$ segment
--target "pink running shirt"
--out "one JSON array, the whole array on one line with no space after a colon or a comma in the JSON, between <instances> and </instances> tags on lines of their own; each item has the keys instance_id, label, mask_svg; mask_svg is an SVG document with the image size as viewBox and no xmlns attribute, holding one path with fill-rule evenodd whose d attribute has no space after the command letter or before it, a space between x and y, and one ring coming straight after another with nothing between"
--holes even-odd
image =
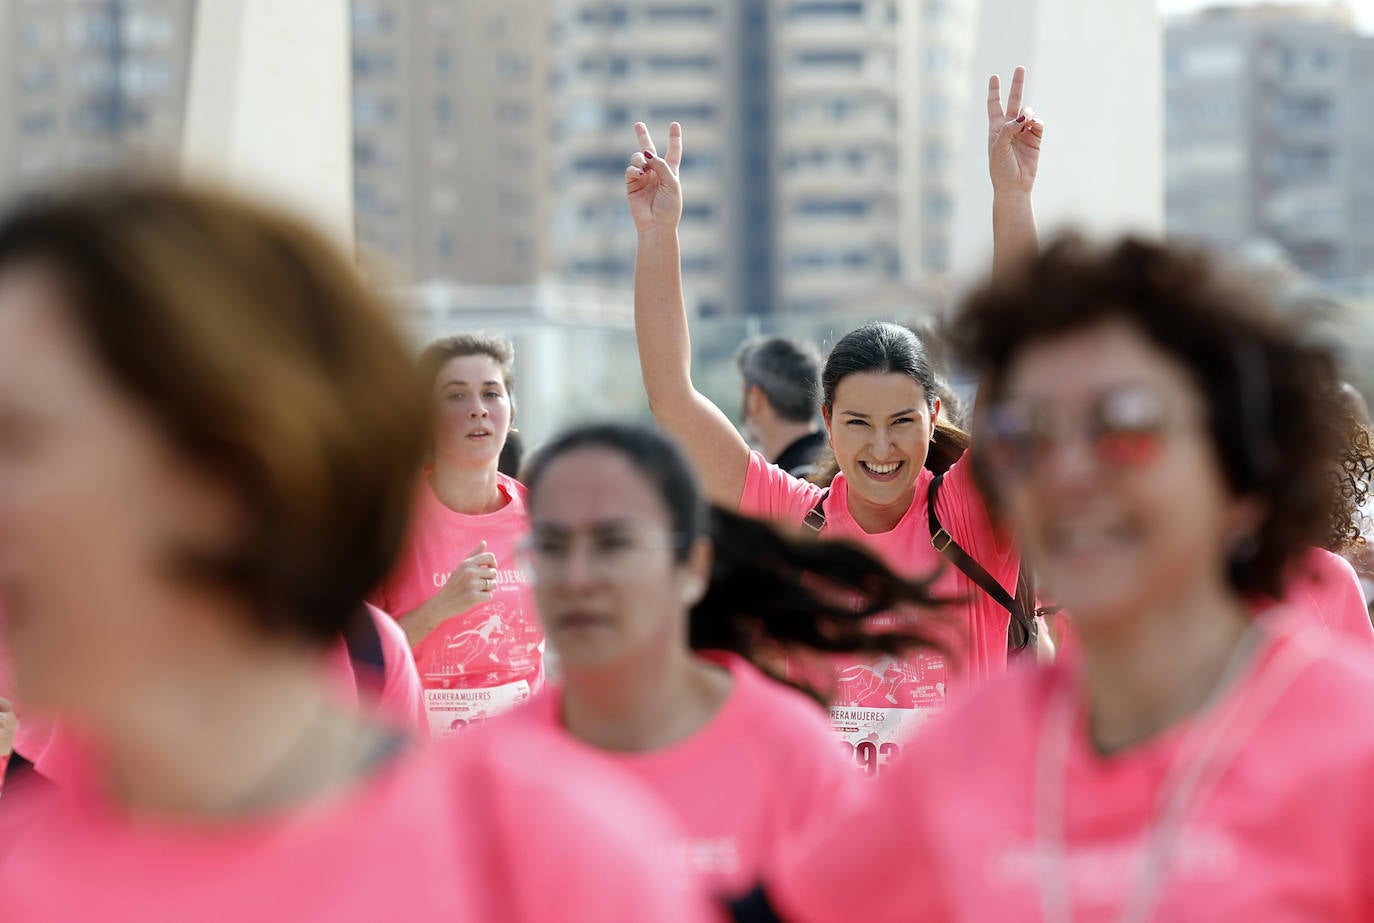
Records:
<instances>
[{"instance_id":1,"label":"pink running shirt","mask_svg":"<svg viewBox=\"0 0 1374 923\"><path fill-rule=\"evenodd\" d=\"M1367 656L1374 653L1374 626L1371 622L1359 579L1352 565L1339 555L1319 548L1311 548L1294 566L1289 575L1284 603L1313 615L1329 637L1352 644Z\"/></svg>"},{"instance_id":2,"label":"pink running shirt","mask_svg":"<svg viewBox=\"0 0 1374 923\"><path fill-rule=\"evenodd\" d=\"M516 550L530 530L525 487L509 477L498 474L498 486L509 502L500 510L486 515L463 515L444 506L435 495L426 474L419 479L417 501L409 538L391 573L369 600L397 619L429 599L443 586L456 566L483 540L498 562L497 586L492 601L446 619L413 650L425 697L431 732L438 739L479 723L529 699L543 684L543 637L528 576L517 565Z\"/></svg>"},{"instance_id":3,"label":"pink running shirt","mask_svg":"<svg viewBox=\"0 0 1374 923\"><path fill-rule=\"evenodd\" d=\"M728 667L735 684L730 695L712 721L693 737L660 751L630 753L585 749L634 776L665 801L685 831L688 864L714 895L733 896L748 890L774 861L782 846L850 800L858 783L837 749L820 706L797 691L769 679L741 657L732 654L713 653L700 655ZM562 688L553 687L511 718L556 730L561 738L578 743L564 728L561 715Z\"/></svg>"},{"instance_id":4,"label":"pink running shirt","mask_svg":"<svg viewBox=\"0 0 1374 923\"><path fill-rule=\"evenodd\" d=\"M1067 755L1040 791L1062 790L1064 811L1048 828L1065 830L1065 851L1050 850L1036 837L1037 769L1052 693L1060 682L1076 683L1076 665L1062 662L1043 670L1018 669L984 686L921 735L890 774L866 793L863 805L791 852L768 887L773 904L790 923L949 921L968 923L1040 923L1041 880L1051 873L1070 888L1073 919L1090 923L1119 920L1127 883L1145 847L1145 833L1157 819L1160 785L1174 762L1217 729L1217 716L1234 706L1240 718L1219 745L1233 753L1190 806L1149 919L1352 923L1374 919L1374 672L1305 626L1283 625L1216 709L1111 756L1100 756L1089 741L1082 704L1073 709Z\"/></svg>"},{"instance_id":5,"label":"pink running shirt","mask_svg":"<svg viewBox=\"0 0 1374 923\"><path fill-rule=\"evenodd\" d=\"M865 774L875 775L897 757L918 726L944 706L948 687L975 683L1004 671L1010 614L946 561L932 546L927 513L927 501L932 472L922 469L909 510L890 532L866 534L849 513L847 482L843 472L835 476L823 506L826 522L821 538L856 541L902 576L925 578L940 570L936 592L970 601L954 611L964 637L959 640L963 652L952 663L935 653L915 653L902 660L889 657L874 661L835 658L831 714L833 727ZM1019 551L995 529L972 480L966 455L944 478L938 496L938 519L955 540L1009 591L1015 590L1019 566ZM755 517L800 525L822 495L822 489L768 464L759 452L751 455L739 512Z\"/></svg>"},{"instance_id":6,"label":"pink running shirt","mask_svg":"<svg viewBox=\"0 0 1374 923\"><path fill-rule=\"evenodd\" d=\"M666 921L705 923L715 917L667 846L678 835L656 800L602 763L548 735L509 730L465 736L460 746L432 748L402 757L361 785L310 808L197 827L162 818L127 816L88 785L56 790L27 817L21 847L7 856L3 826L14 819L0 812L0 902L6 921L96 920L112 923L212 923L330 921L430 923L584 923Z\"/></svg>"},{"instance_id":7,"label":"pink running shirt","mask_svg":"<svg viewBox=\"0 0 1374 923\"><path fill-rule=\"evenodd\" d=\"M414 659L404 632L392 617L375 606L367 605L367 610L376 628L383 660L383 671L380 677L360 676L350 659L346 645L339 644L329 653L330 667L338 679L346 702L357 704L357 691L361 688L365 695L374 696L380 716L400 729L423 735L428 734L428 721L423 691Z\"/></svg>"}]
</instances>

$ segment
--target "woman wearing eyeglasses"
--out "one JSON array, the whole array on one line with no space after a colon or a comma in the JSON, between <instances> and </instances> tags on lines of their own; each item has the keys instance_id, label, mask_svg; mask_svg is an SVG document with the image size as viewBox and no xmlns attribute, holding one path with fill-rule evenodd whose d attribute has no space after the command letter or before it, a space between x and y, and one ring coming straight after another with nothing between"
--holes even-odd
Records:
<instances>
[{"instance_id":1,"label":"woman wearing eyeglasses","mask_svg":"<svg viewBox=\"0 0 1374 923\"><path fill-rule=\"evenodd\" d=\"M717 511L710 522L685 458L666 438L647 428L610 424L577 428L556 439L538 455L529 472L532 533L527 557L542 620L559 658L564 681L514 716L580 742L645 782L674 812L685 828L687 862L715 894L738 896L772 863L781 848L844 803L856 778L837 748L818 703L760 671L774 652L798 646L836 651L919 645L934 637L943 615L931 609L928 587L898 580L873 559L854 548L781 538L769 525ZM920 607L921 621L901 635L871 636L864 617L902 605Z\"/></svg>"},{"instance_id":2,"label":"woman wearing eyeglasses","mask_svg":"<svg viewBox=\"0 0 1374 923\"><path fill-rule=\"evenodd\" d=\"M920 721L941 708L950 682L979 680L1006 668L1011 611L946 562L933 546L929 512L932 478L947 471L934 504L940 525L1001 589L1014 593L1018 580L1019 552L994 528L965 465L954 463L968 443L964 433L940 418L935 375L923 344L911 330L889 323L868 324L839 339L822 371L822 417L839 472L825 489L789 475L750 449L725 415L694 387L690 371L691 349L681 283L678 231L683 191L677 173L684 152L681 128L672 124L666 153L658 155L643 123L636 126L641 150L633 155L626 176L627 197L639 233L636 269L636 328L642 372L655 420L686 449L712 503L801 529L806 522L824 538L858 541L900 574L926 576L945 566L941 590L968 601L960 610L963 641L952 658L930 653L909 658L795 665L809 675L829 674L835 732L869 774L890 763ZM1035 225L1030 201L1044 126L1022 102L1025 70L1016 68L1004 110L998 77L991 78L988 98L990 170L994 188L994 236L997 262L1003 265L1035 247Z\"/></svg>"},{"instance_id":3,"label":"woman wearing eyeglasses","mask_svg":"<svg viewBox=\"0 0 1374 923\"><path fill-rule=\"evenodd\" d=\"M741 919L797 921L972 921L1165 920L1364 921L1374 913L1374 670L1312 629L1310 617L1275 604L1287 568L1325 537L1345 506L1331 472L1350 445L1349 416L1338 411L1333 357L1202 256L1130 239L1101 251L1067 239L973 297L958 323L959 340L983 377L975 426L980 477L1051 594L1072 612L1082 651L1047 670L1012 673L983 687L918 740L866 804L786 859Z\"/></svg>"}]
</instances>

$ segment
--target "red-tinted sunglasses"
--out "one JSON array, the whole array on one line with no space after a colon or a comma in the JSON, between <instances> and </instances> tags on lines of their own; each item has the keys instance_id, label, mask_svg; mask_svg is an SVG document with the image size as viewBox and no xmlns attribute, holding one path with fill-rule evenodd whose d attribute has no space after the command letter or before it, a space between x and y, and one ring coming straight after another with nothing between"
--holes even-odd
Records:
<instances>
[{"instance_id":1,"label":"red-tinted sunglasses","mask_svg":"<svg viewBox=\"0 0 1374 923\"><path fill-rule=\"evenodd\" d=\"M1002 476L1025 478L1036 474L1053 453L1077 437L1087 440L1098 463L1107 468L1135 468L1150 464L1160 456L1168 423L1167 407L1158 395L1146 386L1126 385L1107 390L1094 399L1080 419L1073 422L1061 408L1041 402L1007 401L991 408L984 419L976 450L990 470Z\"/></svg>"}]
</instances>

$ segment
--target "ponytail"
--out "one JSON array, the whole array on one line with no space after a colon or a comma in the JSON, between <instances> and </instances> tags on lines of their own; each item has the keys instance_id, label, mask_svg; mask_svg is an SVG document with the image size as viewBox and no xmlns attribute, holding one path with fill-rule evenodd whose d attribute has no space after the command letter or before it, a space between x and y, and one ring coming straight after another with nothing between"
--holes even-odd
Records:
<instances>
[{"instance_id":1,"label":"ponytail","mask_svg":"<svg viewBox=\"0 0 1374 923\"><path fill-rule=\"evenodd\" d=\"M949 650L953 623L944 613L944 606L956 600L935 596L930 579L910 580L898 576L877 559L855 545L787 537L768 524L713 507L710 518L715 557L707 595L692 609L689 638L692 649L728 650L741 655L780 681L776 653L800 649L831 653L897 654L915 648ZM870 620L875 615L919 608L919 613L893 630L874 630ZM816 690L800 687L820 700Z\"/></svg>"}]
</instances>

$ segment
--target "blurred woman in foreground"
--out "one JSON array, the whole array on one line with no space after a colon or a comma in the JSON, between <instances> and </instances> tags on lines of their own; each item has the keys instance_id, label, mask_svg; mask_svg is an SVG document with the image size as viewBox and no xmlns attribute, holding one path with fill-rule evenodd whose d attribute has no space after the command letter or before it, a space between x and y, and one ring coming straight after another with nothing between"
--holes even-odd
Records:
<instances>
[{"instance_id":1,"label":"blurred woman in foreground","mask_svg":"<svg viewBox=\"0 0 1374 923\"><path fill-rule=\"evenodd\" d=\"M688 834L688 863L714 893L736 896L748 888L788 842L833 814L857 779L830 733L825 711L813 700L765 673L780 650L878 651L930 646L945 613L931 612L929 586L901 580L857 547L784 538L768 525L717 509L710 518L686 459L667 438L650 429L616 423L579 427L560 436L538 454L529 470L532 528L528 557L541 617L562 665L563 682L516 715L588 745L643 781L671 807ZM876 635L867 629L870 616L896 606L921 616L901 634ZM878 745L869 741L867 759L878 760Z\"/></svg>"},{"instance_id":2,"label":"blurred woman in foreground","mask_svg":"<svg viewBox=\"0 0 1374 923\"><path fill-rule=\"evenodd\" d=\"M99 190L58 196L0 219L0 609L18 695L26 708L54 713L89 743L81 775L38 801L8 793L0 810L0 905L7 920L589 920L699 919L668 863L644 847L670 836L632 791L604 782L604 766L589 772L572 749L511 734L497 746L477 740L459 752L407 753L403 736L342 703L323 653L362 611L363 597L390 566L404 532L424 424L411 397L411 365L400 336L339 255L294 220L227 197L167 187L114 182Z\"/></svg>"},{"instance_id":3,"label":"blurred woman in foreground","mask_svg":"<svg viewBox=\"0 0 1374 923\"><path fill-rule=\"evenodd\" d=\"M1344 507L1335 470L1350 444L1347 417L1332 411L1339 384L1332 357L1201 256L1132 240L1100 252L1068 239L972 298L959 323L959 340L983 378L975 426L982 483L1010 524L1050 595L1071 610L1082 651L1047 670L1014 673L985 687L920 739L863 808L793 853L740 918L800 921L995 920L1369 920L1374 910L1374 673L1366 660L1338 649L1306 614L1274 605L1291 564L1326 539Z\"/></svg>"}]
</instances>

